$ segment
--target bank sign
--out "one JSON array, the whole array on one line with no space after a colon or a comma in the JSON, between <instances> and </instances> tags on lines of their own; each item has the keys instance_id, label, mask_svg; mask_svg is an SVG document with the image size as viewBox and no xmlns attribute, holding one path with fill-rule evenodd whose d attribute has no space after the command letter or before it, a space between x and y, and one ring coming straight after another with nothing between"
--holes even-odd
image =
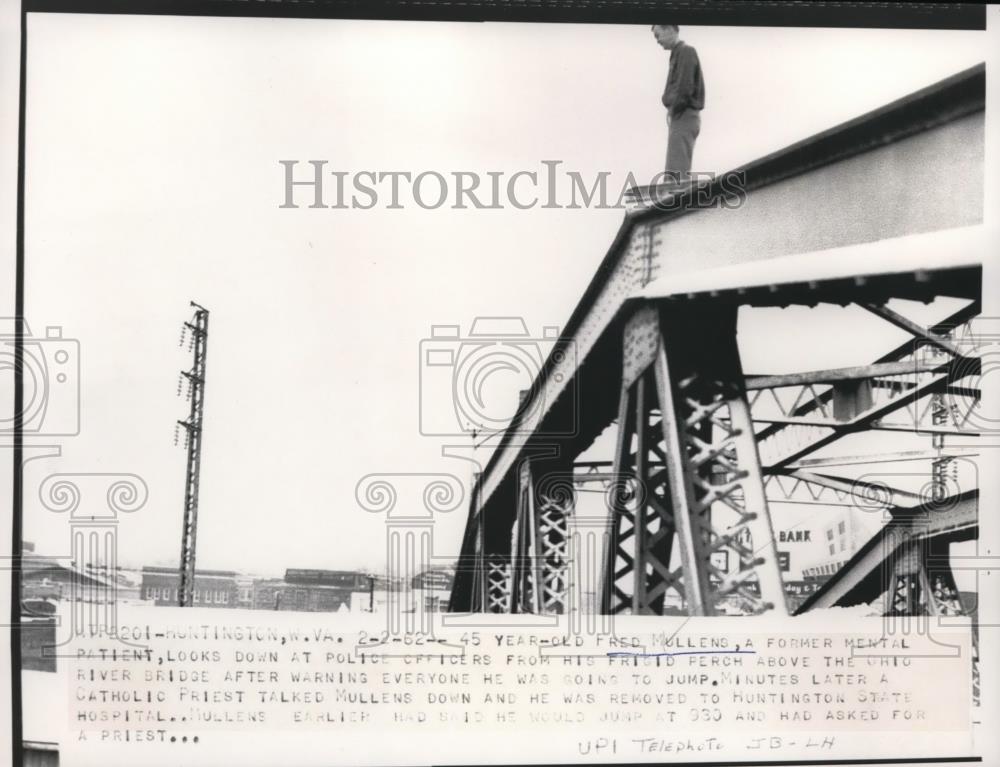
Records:
<instances>
[{"instance_id":1,"label":"bank sign","mask_svg":"<svg viewBox=\"0 0 1000 767\"><path fill-rule=\"evenodd\" d=\"M788 543L811 542L811 530L804 530L795 529L791 530L779 530L779 543Z\"/></svg>"}]
</instances>

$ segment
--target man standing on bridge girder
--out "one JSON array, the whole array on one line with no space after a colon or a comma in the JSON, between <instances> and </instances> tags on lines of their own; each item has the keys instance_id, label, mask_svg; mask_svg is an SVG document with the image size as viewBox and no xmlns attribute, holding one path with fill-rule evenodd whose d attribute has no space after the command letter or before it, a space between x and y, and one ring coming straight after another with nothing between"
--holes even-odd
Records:
<instances>
[{"instance_id":1,"label":"man standing on bridge girder","mask_svg":"<svg viewBox=\"0 0 1000 767\"><path fill-rule=\"evenodd\" d=\"M671 53L667 80L661 101L667 110L668 138L665 173L668 182L682 183L688 180L692 164L694 145L700 131L701 122L700 113L704 107L705 87L699 59L695 48L680 41L678 25L653 25L652 29L655 39L661 47Z\"/></svg>"}]
</instances>

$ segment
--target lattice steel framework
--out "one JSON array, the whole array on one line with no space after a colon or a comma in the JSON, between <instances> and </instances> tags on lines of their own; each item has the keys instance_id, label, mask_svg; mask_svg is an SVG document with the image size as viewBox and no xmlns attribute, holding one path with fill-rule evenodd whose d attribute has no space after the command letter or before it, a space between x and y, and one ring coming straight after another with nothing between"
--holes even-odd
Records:
<instances>
[{"instance_id":1,"label":"lattice steel framework","mask_svg":"<svg viewBox=\"0 0 1000 767\"><path fill-rule=\"evenodd\" d=\"M790 386L827 385L801 398L785 411L788 417L782 422L769 416L759 420L771 423L757 434L764 454L773 460L769 470L800 475L801 470L788 470L804 456L846 434L863 429L890 429L931 436L932 450L922 457L931 462L928 484L917 498L899 489L883 486L884 500L892 499L890 506L933 508L939 519L955 499L956 475L955 450L946 446L945 436L978 437L975 409L981 395L979 390L962 382L979 376L981 367L976 337L970 324L980 311L979 301L972 301L941 322L925 328L880 304L861 304L865 309L911 334L912 338L868 367L784 377L760 377L748 379L748 388L766 392L775 385ZM918 528L904 532L892 531L883 547L880 582L885 590L883 607L887 616L963 614L948 556L948 539L936 530ZM845 565L844 580L855 581L862 576L864 558ZM850 383L853 400L844 400L835 385L840 382ZM784 439L784 430L794 431L792 443Z\"/></svg>"},{"instance_id":2,"label":"lattice steel framework","mask_svg":"<svg viewBox=\"0 0 1000 767\"><path fill-rule=\"evenodd\" d=\"M178 605L182 607L192 605L195 579L198 504L200 479L200 463L203 432L203 418L209 311L191 301L195 311L192 320L185 323L182 331L181 344L188 338L193 357L191 370L181 373L188 385L188 398L191 402L188 420L177 422L185 430L187 449L184 508L179 572Z\"/></svg>"},{"instance_id":3,"label":"lattice steel framework","mask_svg":"<svg viewBox=\"0 0 1000 767\"><path fill-rule=\"evenodd\" d=\"M530 460L525 460L520 466L518 481L518 489L517 514L512 533L512 559L510 611L514 613L540 613L541 596L540 581L537 570L540 566L537 555L539 531L537 521Z\"/></svg>"},{"instance_id":4,"label":"lattice steel framework","mask_svg":"<svg viewBox=\"0 0 1000 767\"><path fill-rule=\"evenodd\" d=\"M573 512L575 500L575 492L571 472L560 472L542 476L535 489L535 516L538 532L537 537L540 547L537 553L540 567L537 575L540 585L540 610L544 613L562 613L566 611L569 550L568 520Z\"/></svg>"},{"instance_id":5,"label":"lattice steel framework","mask_svg":"<svg viewBox=\"0 0 1000 767\"><path fill-rule=\"evenodd\" d=\"M925 615L936 616L959 616L965 613L949 562L948 550L950 541L938 536L929 538L923 535L908 533L903 541L891 541L899 544L886 559L887 577L882 581L890 585L885 604L885 615L889 617Z\"/></svg>"},{"instance_id":6,"label":"lattice steel framework","mask_svg":"<svg viewBox=\"0 0 1000 767\"><path fill-rule=\"evenodd\" d=\"M924 328L881 305L861 303L865 309L909 333L913 337L868 366L777 376L750 376L746 382L753 419L759 426L756 437L766 473L794 468L798 461L844 436L862 430L882 430L973 438L978 435L972 405L981 395L977 389L955 384L979 374L980 362L967 344L956 343L951 336L969 337L969 322L981 311L978 300L967 305L933 326Z\"/></svg>"},{"instance_id":7,"label":"lattice steel framework","mask_svg":"<svg viewBox=\"0 0 1000 767\"><path fill-rule=\"evenodd\" d=\"M601 594L603 613L615 613L629 611L638 614L660 612L669 591L682 593L678 573L669 571L675 530L667 488L667 479L660 412L649 407L655 388L655 375L646 370L622 395L620 402L615 465L616 472L629 475L634 479L634 492L624 492L612 498L612 514L610 536L605 556Z\"/></svg>"},{"instance_id":8,"label":"lattice steel framework","mask_svg":"<svg viewBox=\"0 0 1000 767\"><path fill-rule=\"evenodd\" d=\"M509 558L502 554L493 554L485 557L485 568L486 612L504 613L510 611L511 585L510 579L511 565Z\"/></svg>"},{"instance_id":9,"label":"lattice steel framework","mask_svg":"<svg viewBox=\"0 0 1000 767\"><path fill-rule=\"evenodd\" d=\"M568 527L573 521L576 486L598 481L606 488L627 479L609 498L604 554L599 565L597 607L603 614L680 612L692 614L788 612L768 506L771 501L891 509L916 507L929 499L907 490L808 468L900 459L901 455L807 458L813 453L847 435L867 430L905 431L931 436L932 482L938 502L948 495L955 451L944 446L945 435L975 437L974 405L981 393L964 381L980 374L980 362L967 341L969 323L980 311L975 300L938 324L925 328L890 310L884 303L859 303L867 311L908 332L913 338L866 366L772 376L743 376L736 340L737 300L648 301L634 305L623 334L622 372L614 460L567 464L572 455L553 462L532 454L521 459L516 478L516 507L507 551L484 550L483 519L479 519L475 609L500 612L561 613L574 603L568 583L573 558ZM930 569L915 547L941 545L917 532L918 542L884 556L888 611L955 615L962 610L944 553L945 566Z\"/></svg>"},{"instance_id":10,"label":"lattice steel framework","mask_svg":"<svg viewBox=\"0 0 1000 767\"><path fill-rule=\"evenodd\" d=\"M568 551L569 541L568 524L575 502L575 493L573 473L562 469L542 473L540 478L535 477L535 462L528 458L520 465L518 477L518 493L516 517L512 532L509 611L513 613L551 614L564 612L566 608L569 558Z\"/></svg>"},{"instance_id":11,"label":"lattice steel framework","mask_svg":"<svg viewBox=\"0 0 1000 767\"><path fill-rule=\"evenodd\" d=\"M788 613L736 341L736 306L687 305L661 308L650 304L637 310L627 324L624 337L623 374L615 465L616 474L632 474L645 491L613 508L613 531L606 560L602 607L606 612L661 613L668 590L680 592L684 611L692 615L713 615L727 595L738 594L746 612ZM735 557L736 567L726 568L717 558Z\"/></svg>"}]
</instances>

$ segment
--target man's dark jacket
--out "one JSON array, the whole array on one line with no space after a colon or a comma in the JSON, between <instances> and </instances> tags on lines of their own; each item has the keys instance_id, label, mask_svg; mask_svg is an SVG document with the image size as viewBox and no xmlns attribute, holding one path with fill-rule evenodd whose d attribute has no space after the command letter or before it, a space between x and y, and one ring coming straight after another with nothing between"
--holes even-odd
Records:
<instances>
[{"instance_id":1,"label":"man's dark jacket","mask_svg":"<svg viewBox=\"0 0 1000 767\"><path fill-rule=\"evenodd\" d=\"M705 98L705 87L699 60L696 49L682 42L678 42L671 52L668 77L662 98L662 102L672 116L676 116L689 109L700 110L704 108Z\"/></svg>"}]
</instances>

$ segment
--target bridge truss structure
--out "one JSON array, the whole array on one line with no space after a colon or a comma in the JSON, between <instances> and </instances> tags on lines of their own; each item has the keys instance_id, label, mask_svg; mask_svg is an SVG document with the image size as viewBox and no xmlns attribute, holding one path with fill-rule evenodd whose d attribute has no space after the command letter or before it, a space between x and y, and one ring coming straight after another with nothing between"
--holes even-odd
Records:
<instances>
[{"instance_id":1,"label":"bridge truss structure","mask_svg":"<svg viewBox=\"0 0 1000 767\"><path fill-rule=\"evenodd\" d=\"M949 546L978 536L978 485L955 483L955 460L974 453L990 426L980 415L983 340L976 332L982 308L982 263L990 256L982 220L982 136L985 71L979 66L742 168L746 196L740 205L694 203L721 193L716 180L673 197L668 210L646 208L630 213L514 421L501 435L474 487L450 609L455 612L661 615L788 614L825 607L880 603L885 614L957 615L975 609L960 599L950 561ZM767 375L744 372L737 332L741 313L762 307L848 307L904 335L904 340L865 362L848 367ZM882 514L878 532L805 601L795 606L789 598L776 545L772 509L783 502L858 507ZM920 488L863 478L842 469L912 459L931 466ZM957 196L916 193L930 162L949 166ZM924 448L886 455L875 434L919 436ZM918 322L899 308L902 302L943 305L949 312L931 323ZM613 449L596 460L584 459L607 430L614 434ZM605 496L599 512L582 510L581 493L596 490ZM592 604L581 603L581 592L595 594ZM837 343L856 343L846 334Z\"/></svg>"}]
</instances>

